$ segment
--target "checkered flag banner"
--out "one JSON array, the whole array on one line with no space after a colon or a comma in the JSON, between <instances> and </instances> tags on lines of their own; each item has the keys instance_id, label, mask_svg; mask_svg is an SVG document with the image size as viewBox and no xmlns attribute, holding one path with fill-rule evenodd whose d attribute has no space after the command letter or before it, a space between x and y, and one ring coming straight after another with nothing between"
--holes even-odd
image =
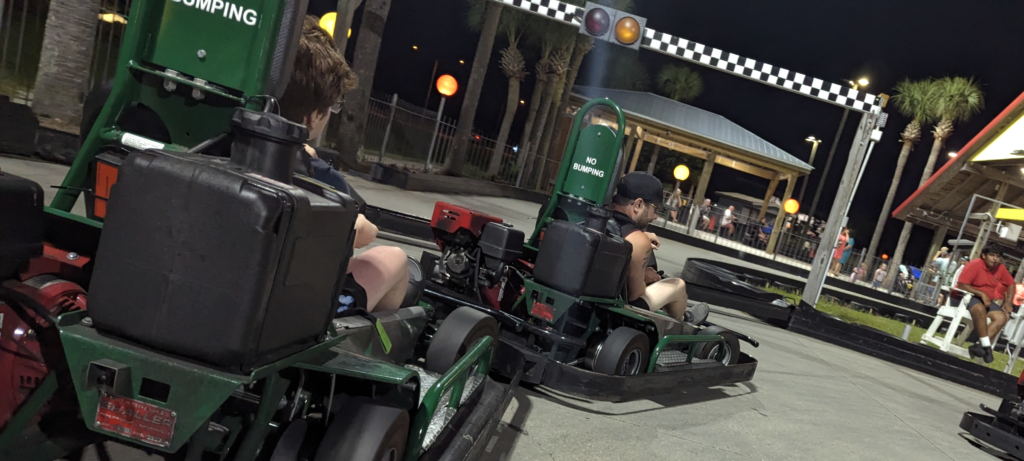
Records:
<instances>
[{"instance_id":1,"label":"checkered flag banner","mask_svg":"<svg viewBox=\"0 0 1024 461\"><path fill-rule=\"evenodd\" d=\"M584 8L569 4L556 0L494 0L506 5L515 7L565 23L569 25L578 26L581 22Z\"/></svg>"},{"instance_id":2,"label":"checkered flag banner","mask_svg":"<svg viewBox=\"0 0 1024 461\"><path fill-rule=\"evenodd\" d=\"M831 83L778 67L657 31L646 27L641 47L766 84L814 98L860 112L881 114L882 98L876 95L855 90L847 85ZM584 8L554 0L494 0L500 3L553 19L576 27L581 23Z\"/></svg>"}]
</instances>

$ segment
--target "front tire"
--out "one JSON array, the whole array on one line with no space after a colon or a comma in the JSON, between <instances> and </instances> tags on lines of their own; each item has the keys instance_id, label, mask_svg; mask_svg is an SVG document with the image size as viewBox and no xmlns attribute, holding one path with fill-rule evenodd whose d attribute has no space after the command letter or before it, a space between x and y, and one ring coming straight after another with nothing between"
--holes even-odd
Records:
<instances>
[{"instance_id":1,"label":"front tire","mask_svg":"<svg viewBox=\"0 0 1024 461\"><path fill-rule=\"evenodd\" d=\"M740 350L739 339L728 329L716 325L708 327L700 331L699 334L704 335L719 335L724 339L725 351L725 357L722 362L726 365L734 365L739 362ZM703 343L695 346L699 348L697 352L696 357L700 359L715 359L722 343Z\"/></svg>"},{"instance_id":2,"label":"front tire","mask_svg":"<svg viewBox=\"0 0 1024 461\"><path fill-rule=\"evenodd\" d=\"M466 306L462 306L455 310L443 320L438 330L434 335L426 354L426 363L425 368L430 371L441 374L447 372L477 341L486 336L491 336L497 339L499 330L497 322L493 317Z\"/></svg>"},{"instance_id":3,"label":"front tire","mask_svg":"<svg viewBox=\"0 0 1024 461\"><path fill-rule=\"evenodd\" d=\"M650 348L648 336L638 331L627 327L618 327L600 344L593 361L593 371L614 376L633 376L645 372L647 368Z\"/></svg>"}]
</instances>

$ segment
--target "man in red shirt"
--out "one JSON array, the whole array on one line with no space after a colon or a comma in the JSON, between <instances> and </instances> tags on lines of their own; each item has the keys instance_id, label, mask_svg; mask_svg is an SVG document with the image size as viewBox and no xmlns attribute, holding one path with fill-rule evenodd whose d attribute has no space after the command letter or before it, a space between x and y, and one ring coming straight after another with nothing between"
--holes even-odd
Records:
<instances>
[{"instance_id":1,"label":"man in red shirt","mask_svg":"<svg viewBox=\"0 0 1024 461\"><path fill-rule=\"evenodd\" d=\"M1014 279L1001 262L1002 250L994 244L986 247L982 250L981 257L966 264L958 279L957 288L973 295L968 305L980 341L968 349L971 357L983 357L986 364L993 361L992 348L1002 327L1006 324L1008 317L1013 311L1012 301L1016 290Z\"/></svg>"}]
</instances>

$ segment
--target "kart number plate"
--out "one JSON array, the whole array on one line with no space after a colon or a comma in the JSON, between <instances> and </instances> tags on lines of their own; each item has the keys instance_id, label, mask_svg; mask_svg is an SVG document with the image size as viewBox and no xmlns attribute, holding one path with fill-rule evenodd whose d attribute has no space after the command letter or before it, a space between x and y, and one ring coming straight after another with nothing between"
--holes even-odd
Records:
<instances>
[{"instance_id":1,"label":"kart number plate","mask_svg":"<svg viewBox=\"0 0 1024 461\"><path fill-rule=\"evenodd\" d=\"M168 409L136 400L106 394L102 394L99 402L95 424L96 428L145 443L157 447L166 448L171 445L176 419L176 413Z\"/></svg>"}]
</instances>

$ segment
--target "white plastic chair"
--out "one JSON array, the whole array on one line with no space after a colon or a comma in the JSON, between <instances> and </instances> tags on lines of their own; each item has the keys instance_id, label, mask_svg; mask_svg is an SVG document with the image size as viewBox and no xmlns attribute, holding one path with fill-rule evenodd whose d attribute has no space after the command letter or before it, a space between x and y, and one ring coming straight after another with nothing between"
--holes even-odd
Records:
<instances>
[{"instance_id":1,"label":"white plastic chair","mask_svg":"<svg viewBox=\"0 0 1024 461\"><path fill-rule=\"evenodd\" d=\"M962 290L955 288L963 266L954 273L950 286L950 294L946 299L943 306L939 308L933 321L926 332L921 338L921 344L932 344L937 346L940 350L961 356L965 358L970 358L968 351L961 346L973 330L973 322L970 312L967 307L972 295ZM938 332L944 320L949 320L949 326L945 334L940 336ZM954 305L952 301L954 292L962 294L961 299ZM962 332L958 337L957 332L961 325L965 325Z\"/></svg>"}]
</instances>

